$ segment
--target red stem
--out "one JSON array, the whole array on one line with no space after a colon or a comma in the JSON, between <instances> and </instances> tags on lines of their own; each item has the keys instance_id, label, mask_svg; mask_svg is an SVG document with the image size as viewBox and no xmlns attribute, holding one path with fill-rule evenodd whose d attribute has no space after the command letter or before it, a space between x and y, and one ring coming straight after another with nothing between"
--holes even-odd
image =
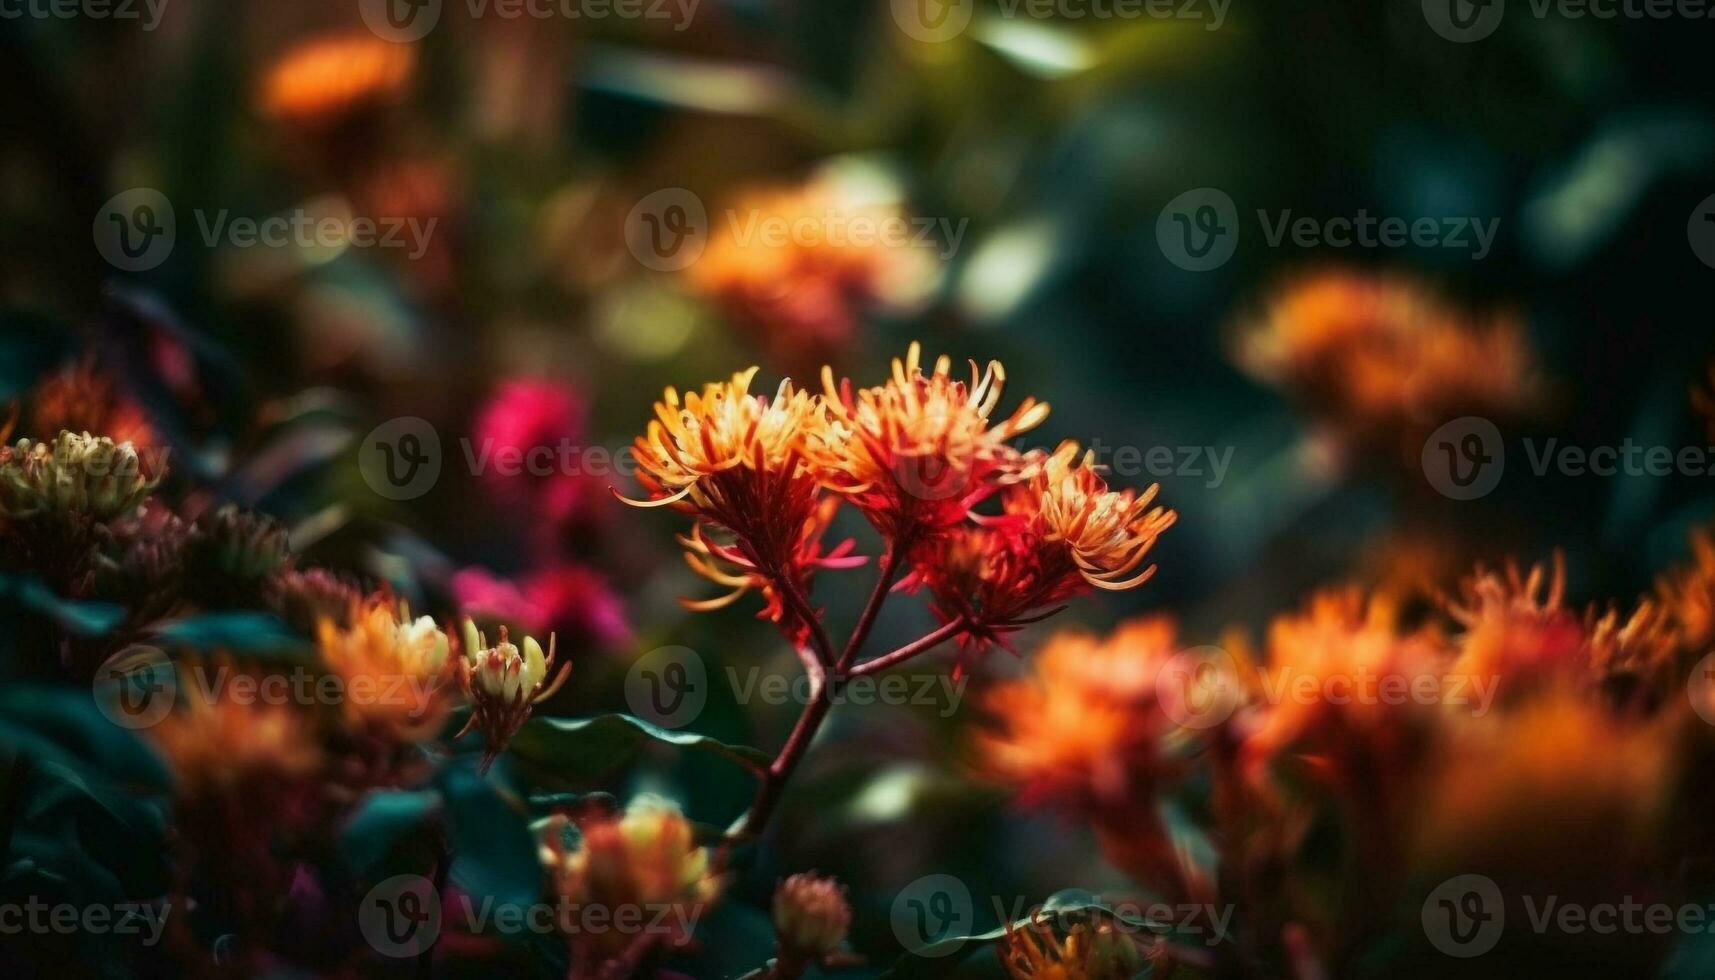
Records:
<instances>
[{"instance_id":1,"label":"red stem","mask_svg":"<svg viewBox=\"0 0 1715 980\"><path fill-rule=\"evenodd\" d=\"M849 668L860 652L872 629L880 609L892 587L899 571L903 564L902 557L910 545L909 540L903 535L890 545L882 559L877 582L837 664L837 670L843 671Z\"/></svg>"},{"instance_id":2,"label":"red stem","mask_svg":"<svg viewBox=\"0 0 1715 980\"><path fill-rule=\"evenodd\" d=\"M871 674L910 660L949 639L965 628L967 622L963 616L958 616L927 635L894 651L870 660L849 669L843 676L856 677Z\"/></svg>"}]
</instances>

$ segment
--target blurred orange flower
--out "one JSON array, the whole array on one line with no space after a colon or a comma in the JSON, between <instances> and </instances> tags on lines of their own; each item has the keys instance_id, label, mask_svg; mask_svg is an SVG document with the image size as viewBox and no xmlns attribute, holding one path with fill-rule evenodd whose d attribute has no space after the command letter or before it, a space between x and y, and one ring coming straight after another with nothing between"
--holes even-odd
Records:
<instances>
[{"instance_id":1,"label":"blurred orange flower","mask_svg":"<svg viewBox=\"0 0 1715 980\"><path fill-rule=\"evenodd\" d=\"M1117 928L1114 922L1105 918L1074 923L1057 930L1051 914L1038 912L1023 926L1007 924L998 955L1009 976L1015 980L1129 980L1144 970L1146 958L1136 939Z\"/></svg>"},{"instance_id":2,"label":"blurred orange flower","mask_svg":"<svg viewBox=\"0 0 1715 980\"><path fill-rule=\"evenodd\" d=\"M70 366L48 377L38 384L30 398L30 419L32 427L39 434L50 435L62 430L108 437L116 443L130 443L141 451L155 446L155 434L140 406L123 394L114 378L86 360Z\"/></svg>"},{"instance_id":3,"label":"blurred orange flower","mask_svg":"<svg viewBox=\"0 0 1715 980\"><path fill-rule=\"evenodd\" d=\"M555 893L574 917L591 908L614 922L614 915L647 915L665 930L658 938L666 946L679 946L689 940L689 926L719 898L723 883L708 848L695 845L693 825L668 801L642 796L631 803L623 815L604 814L587 819L578 826L576 845L567 846L570 821L561 815L550 819L545 827L541 855ZM634 937L621 930L571 930L574 962L589 965L605 964L631 947ZM598 975L587 968L577 976ZM675 914L659 915L668 908Z\"/></svg>"},{"instance_id":4,"label":"blurred orange flower","mask_svg":"<svg viewBox=\"0 0 1715 980\"><path fill-rule=\"evenodd\" d=\"M908 218L896 204L861 191L831 176L796 186L757 189L740 195L715 227L703 255L686 271L691 288L721 304L739 328L759 338L773 361L794 370L811 368L848 350L863 314L871 308L906 307L920 298L937 265L933 255L909 236L885 233L906 226Z\"/></svg>"},{"instance_id":5,"label":"blurred orange flower","mask_svg":"<svg viewBox=\"0 0 1715 980\"><path fill-rule=\"evenodd\" d=\"M1391 452L1401 437L1422 437L1423 431L1458 415L1511 416L1531 408L1542 392L1523 325L1505 316L1478 321L1460 313L1422 286L1407 279L1340 270L1306 275L1290 282L1268 301L1263 312L1240 330L1238 358L1255 375L1281 387L1305 404L1316 419L1360 446Z\"/></svg>"},{"instance_id":6,"label":"blurred orange flower","mask_svg":"<svg viewBox=\"0 0 1715 980\"><path fill-rule=\"evenodd\" d=\"M323 761L314 736L304 717L290 706L209 699L189 684L180 693L181 706L148 731L175 774L183 796L197 799L241 793L258 786L313 774Z\"/></svg>"},{"instance_id":7,"label":"blurred orange flower","mask_svg":"<svg viewBox=\"0 0 1715 980\"><path fill-rule=\"evenodd\" d=\"M1129 621L1106 638L1071 630L1055 633L1031 659L1031 671L1022 678L1000 683L985 694L982 703L993 723L979 735L980 768L990 776L1018 788L1025 799L1068 804L1078 808L1144 806L1159 787L1184 772L1188 764L1175 740L1184 733L1157 706L1158 677L1178 650L1176 623L1162 615Z\"/></svg>"},{"instance_id":8,"label":"blurred orange flower","mask_svg":"<svg viewBox=\"0 0 1715 980\"><path fill-rule=\"evenodd\" d=\"M411 619L408 607L385 596L366 600L350 612L351 626L343 628L330 618L320 619L316 629L317 644L325 664L344 681L346 716L355 724L393 742L416 742L436 734L451 708L448 667L449 641L430 616Z\"/></svg>"},{"instance_id":9,"label":"blurred orange flower","mask_svg":"<svg viewBox=\"0 0 1715 980\"><path fill-rule=\"evenodd\" d=\"M368 108L399 98L413 74L416 53L410 46L392 43L365 32L320 37L302 43L284 53L263 76L258 95L259 108L265 116L303 124L331 123Z\"/></svg>"}]
</instances>

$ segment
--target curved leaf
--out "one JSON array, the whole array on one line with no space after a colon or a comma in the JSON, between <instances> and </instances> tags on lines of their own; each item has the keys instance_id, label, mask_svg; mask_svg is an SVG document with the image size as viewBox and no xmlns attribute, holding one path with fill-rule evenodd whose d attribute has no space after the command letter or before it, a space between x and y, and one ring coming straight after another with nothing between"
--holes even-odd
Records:
<instances>
[{"instance_id":1,"label":"curved leaf","mask_svg":"<svg viewBox=\"0 0 1715 980\"><path fill-rule=\"evenodd\" d=\"M759 773L769 764L769 755L756 748L725 743L707 736L669 730L625 714L611 714L582 719L537 717L530 720L513 739L508 750L509 754L531 765L565 778L583 781L594 780L628 763L647 743L654 742L720 757Z\"/></svg>"}]
</instances>

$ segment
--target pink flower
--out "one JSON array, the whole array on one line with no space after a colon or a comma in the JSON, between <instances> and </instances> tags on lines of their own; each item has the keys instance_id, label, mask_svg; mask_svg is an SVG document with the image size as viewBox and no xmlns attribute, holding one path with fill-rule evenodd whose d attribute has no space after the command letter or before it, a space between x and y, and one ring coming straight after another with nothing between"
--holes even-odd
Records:
<instances>
[{"instance_id":1,"label":"pink flower","mask_svg":"<svg viewBox=\"0 0 1715 980\"><path fill-rule=\"evenodd\" d=\"M585 456L579 443L585 435L588 412L583 396L569 387L551 381L526 379L504 382L479 412L474 425L476 457L488 461L483 473L503 503L529 505L541 516L557 522L571 520L590 502L598 487L581 468Z\"/></svg>"},{"instance_id":2,"label":"pink flower","mask_svg":"<svg viewBox=\"0 0 1715 980\"><path fill-rule=\"evenodd\" d=\"M479 567L463 568L452 577L452 593L465 614L477 619L509 622L528 632L553 631L568 638L568 649L615 648L628 644L632 635L622 602L599 572L585 566L566 563L531 572L518 585Z\"/></svg>"}]
</instances>

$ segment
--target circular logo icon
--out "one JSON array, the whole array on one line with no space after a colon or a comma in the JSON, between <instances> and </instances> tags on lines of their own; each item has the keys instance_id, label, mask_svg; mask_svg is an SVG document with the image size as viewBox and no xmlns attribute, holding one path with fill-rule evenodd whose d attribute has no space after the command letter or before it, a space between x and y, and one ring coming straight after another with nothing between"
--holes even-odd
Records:
<instances>
[{"instance_id":1,"label":"circular logo icon","mask_svg":"<svg viewBox=\"0 0 1715 980\"><path fill-rule=\"evenodd\" d=\"M1431 29L1444 39L1458 43L1466 43L1482 40L1494 32L1504 17L1505 0L1422 0L1423 14Z\"/></svg>"},{"instance_id":2,"label":"circular logo icon","mask_svg":"<svg viewBox=\"0 0 1715 980\"><path fill-rule=\"evenodd\" d=\"M1236 663L1230 654L1218 647L1200 646L1180 651L1168 660L1156 674L1156 700L1165 714L1181 727L1193 729L1211 728L1227 721L1238 707L1242 694Z\"/></svg>"},{"instance_id":3,"label":"circular logo icon","mask_svg":"<svg viewBox=\"0 0 1715 980\"><path fill-rule=\"evenodd\" d=\"M1715 653L1711 653L1695 665L1687 681L1687 693L1692 707L1705 722L1715 726Z\"/></svg>"},{"instance_id":4,"label":"circular logo icon","mask_svg":"<svg viewBox=\"0 0 1715 980\"><path fill-rule=\"evenodd\" d=\"M965 944L961 940L972 932L974 920L974 907L969 890L959 878L944 874L933 874L916 879L897 895L891 907L890 920L895 937L906 950L914 955L945 956L955 952ZM948 942L944 948L928 948L949 939L961 939L956 942Z\"/></svg>"},{"instance_id":5,"label":"circular logo icon","mask_svg":"<svg viewBox=\"0 0 1715 980\"><path fill-rule=\"evenodd\" d=\"M1703 199L1692 213L1688 226L1688 238L1692 249L1700 261L1711 268L1715 268L1715 194Z\"/></svg>"},{"instance_id":6,"label":"circular logo icon","mask_svg":"<svg viewBox=\"0 0 1715 980\"><path fill-rule=\"evenodd\" d=\"M383 880L365 895L358 909L360 931L371 947L384 956L412 959L433 946L442 926L440 898L431 880L420 875L402 874Z\"/></svg>"},{"instance_id":7,"label":"circular logo icon","mask_svg":"<svg viewBox=\"0 0 1715 980\"><path fill-rule=\"evenodd\" d=\"M93 684L94 698L99 710L114 724L131 730L150 727L163 720L172 709L177 695L176 667L162 650L148 645L132 645L109 657L97 670Z\"/></svg>"},{"instance_id":8,"label":"circular logo icon","mask_svg":"<svg viewBox=\"0 0 1715 980\"><path fill-rule=\"evenodd\" d=\"M625 686L627 704L633 714L667 728L681 728L695 721L707 703L709 683L705 666L700 656L692 649L682 646L664 646L650 651L635 662L628 673Z\"/></svg>"},{"instance_id":9,"label":"circular logo icon","mask_svg":"<svg viewBox=\"0 0 1715 980\"><path fill-rule=\"evenodd\" d=\"M1186 271L1201 272L1218 268L1231 259L1237 247L1239 227L1236 205L1228 194L1216 188L1198 188L1180 194L1165 206L1157 219L1156 234L1159 247L1171 263Z\"/></svg>"},{"instance_id":10,"label":"circular logo icon","mask_svg":"<svg viewBox=\"0 0 1715 980\"><path fill-rule=\"evenodd\" d=\"M359 448L359 468L364 480L375 493L390 500L414 499L428 492L437 482L441 468L441 448L438 433L430 423L419 417L403 417L393 419L378 426L365 437Z\"/></svg>"},{"instance_id":11,"label":"circular logo icon","mask_svg":"<svg viewBox=\"0 0 1715 980\"><path fill-rule=\"evenodd\" d=\"M641 264L656 271L678 271L694 263L701 255L707 244L709 227L706 210L699 196L683 188L668 188L646 195L629 213L626 220L625 235L628 248Z\"/></svg>"},{"instance_id":12,"label":"circular logo icon","mask_svg":"<svg viewBox=\"0 0 1715 980\"><path fill-rule=\"evenodd\" d=\"M1497 487L1504 471L1504 444L1498 427L1488 419L1476 416L1466 416L1445 423L1429 435L1422 449L1421 463L1426 479L1441 494L1455 500L1471 500L1485 496Z\"/></svg>"},{"instance_id":13,"label":"circular logo icon","mask_svg":"<svg viewBox=\"0 0 1715 980\"><path fill-rule=\"evenodd\" d=\"M958 36L967 28L971 20L974 6L973 0L891 0L892 13L896 23L904 33L916 40L931 43L945 42Z\"/></svg>"},{"instance_id":14,"label":"circular logo icon","mask_svg":"<svg viewBox=\"0 0 1715 980\"><path fill-rule=\"evenodd\" d=\"M176 239L176 217L170 201L158 190L144 187L127 190L108 200L97 213L92 229L95 246L106 262L123 271L136 272L157 268L171 255Z\"/></svg>"},{"instance_id":15,"label":"circular logo icon","mask_svg":"<svg viewBox=\"0 0 1715 980\"><path fill-rule=\"evenodd\" d=\"M441 16L443 0L360 0L360 13L365 23L374 34L385 40L397 43L407 43L420 40L436 26Z\"/></svg>"},{"instance_id":16,"label":"circular logo icon","mask_svg":"<svg viewBox=\"0 0 1715 980\"><path fill-rule=\"evenodd\" d=\"M1470 958L1489 952L1498 943L1504 929L1505 909L1500 889L1492 879L1479 874L1467 874L1448 879L1433 890L1423 904L1421 916L1426 936L1436 948L1447 955L1459 958Z\"/></svg>"}]
</instances>

